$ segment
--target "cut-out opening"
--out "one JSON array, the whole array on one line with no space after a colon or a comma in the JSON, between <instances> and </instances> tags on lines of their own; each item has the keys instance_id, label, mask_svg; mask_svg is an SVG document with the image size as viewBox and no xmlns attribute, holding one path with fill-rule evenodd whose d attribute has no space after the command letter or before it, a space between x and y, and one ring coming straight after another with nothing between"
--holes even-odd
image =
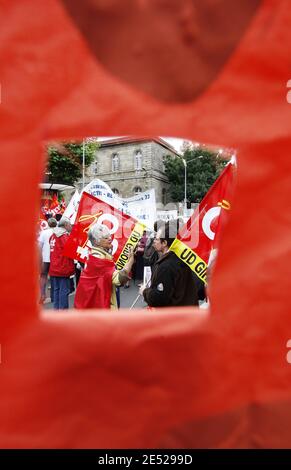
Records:
<instances>
[{"instance_id":1,"label":"cut-out opening","mask_svg":"<svg viewBox=\"0 0 291 470\"><path fill-rule=\"evenodd\" d=\"M112 308L126 308L137 309L151 307L178 306L199 306L201 313L209 304L207 288L217 253L219 237L230 210L234 168L235 150L178 138L122 136L118 137L86 137L81 141L49 142L45 144L47 163L43 181L40 185L41 196L38 241L40 256L39 302L45 310L53 311L75 307L84 309Z\"/></svg>"}]
</instances>

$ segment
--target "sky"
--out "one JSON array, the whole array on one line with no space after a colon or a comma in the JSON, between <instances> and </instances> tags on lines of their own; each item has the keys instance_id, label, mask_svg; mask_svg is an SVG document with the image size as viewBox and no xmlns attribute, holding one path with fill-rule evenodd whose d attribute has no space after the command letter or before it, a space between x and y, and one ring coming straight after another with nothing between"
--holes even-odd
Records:
<instances>
[{"instance_id":1,"label":"sky","mask_svg":"<svg viewBox=\"0 0 291 470\"><path fill-rule=\"evenodd\" d=\"M174 147L176 151L181 152L181 147L185 139L174 138L166 137L160 137L167 142L173 147Z\"/></svg>"}]
</instances>

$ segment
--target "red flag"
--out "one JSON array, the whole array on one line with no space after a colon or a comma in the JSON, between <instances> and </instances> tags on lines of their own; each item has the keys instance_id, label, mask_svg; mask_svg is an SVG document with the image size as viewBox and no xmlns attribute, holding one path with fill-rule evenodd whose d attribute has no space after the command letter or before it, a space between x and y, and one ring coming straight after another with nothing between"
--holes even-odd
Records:
<instances>
[{"instance_id":1,"label":"red flag","mask_svg":"<svg viewBox=\"0 0 291 470\"><path fill-rule=\"evenodd\" d=\"M62 196L62 201L61 199L60 205L61 213L63 214L66 208L66 202L64 198L64 196Z\"/></svg>"},{"instance_id":2,"label":"red flag","mask_svg":"<svg viewBox=\"0 0 291 470\"><path fill-rule=\"evenodd\" d=\"M179 232L170 249L183 261L189 266L202 281L206 283L206 276L207 268L211 252L217 245L222 226L225 220L225 216L231 207L230 200L233 187L234 165L231 161L222 172L187 222Z\"/></svg>"},{"instance_id":3,"label":"red flag","mask_svg":"<svg viewBox=\"0 0 291 470\"><path fill-rule=\"evenodd\" d=\"M58 198L56 194L54 194L52 200L49 211L51 213L53 217L57 214L61 213L61 209L60 204L58 200Z\"/></svg>"},{"instance_id":4,"label":"red flag","mask_svg":"<svg viewBox=\"0 0 291 470\"><path fill-rule=\"evenodd\" d=\"M79 205L76 221L64 250L64 255L73 259L77 259L82 262L87 259L90 248L90 243L88 240L88 232L91 226L97 222L104 224L108 227L113 238L113 257L116 263L117 269L122 269L128 259L128 248L136 246L146 227L128 215L124 214L119 210L87 193L83 192Z\"/></svg>"},{"instance_id":5,"label":"red flag","mask_svg":"<svg viewBox=\"0 0 291 470\"><path fill-rule=\"evenodd\" d=\"M41 209L41 218L42 218L47 214L49 213L50 202L49 199L46 198L43 202Z\"/></svg>"},{"instance_id":6,"label":"red flag","mask_svg":"<svg viewBox=\"0 0 291 470\"><path fill-rule=\"evenodd\" d=\"M48 228L48 223L45 217L42 213L43 212L40 212L40 216L38 222L40 232L41 231L42 231Z\"/></svg>"},{"instance_id":7,"label":"red flag","mask_svg":"<svg viewBox=\"0 0 291 470\"><path fill-rule=\"evenodd\" d=\"M40 231L44 230L48 228L48 224L47 222L46 215L48 211L49 203L47 199L46 198L43 204L40 208L39 218L38 223L39 229Z\"/></svg>"},{"instance_id":8,"label":"red flag","mask_svg":"<svg viewBox=\"0 0 291 470\"><path fill-rule=\"evenodd\" d=\"M77 309L100 308L110 308L110 303L112 287L112 274L115 269L114 262L108 259L101 259L91 256L87 267L83 272L82 277L77 289L75 299L74 305Z\"/></svg>"}]
</instances>

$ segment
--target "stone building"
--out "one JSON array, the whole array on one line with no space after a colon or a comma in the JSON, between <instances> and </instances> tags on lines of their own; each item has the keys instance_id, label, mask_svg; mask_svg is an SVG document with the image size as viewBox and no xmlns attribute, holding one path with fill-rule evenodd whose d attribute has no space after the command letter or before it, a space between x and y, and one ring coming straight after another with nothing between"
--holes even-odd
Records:
<instances>
[{"instance_id":1,"label":"stone building","mask_svg":"<svg viewBox=\"0 0 291 470\"><path fill-rule=\"evenodd\" d=\"M161 138L135 137L128 136L109 139L101 142L101 146L96 153L96 160L87 168L85 182L86 184L96 178L101 179L109 185L111 189L122 197L130 197L139 192L154 188L156 195L156 201L166 205L170 201L169 188L169 183L164 171L164 159L167 154L174 157L179 155L174 148Z\"/></svg>"}]
</instances>

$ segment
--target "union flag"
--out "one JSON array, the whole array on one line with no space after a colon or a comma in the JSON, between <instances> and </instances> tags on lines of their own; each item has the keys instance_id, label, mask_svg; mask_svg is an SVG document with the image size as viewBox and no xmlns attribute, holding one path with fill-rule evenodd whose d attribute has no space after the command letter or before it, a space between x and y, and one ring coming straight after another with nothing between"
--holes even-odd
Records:
<instances>
[{"instance_id":1,"label":"union flag","mask_svg":"<svg viewBox=\"0 0 291 470\"><path fill-rule=\"evenodd\" d=\"M186 263L199 278L205 283L207 270L211 254L217 246L222 227L224 224L228 213L231 208L231 199L233 188L235 162L234 158L229 162L201 202L185 225L182 228L170 248L182 261Z\"/></svg>"},{"instance_id":2,"label":"union flag","mask_svg":"<svg viewBox=\"0 0 291 470\"><path fill-rule=\"evenodd\" d=\"M56 214L58 214L62 213L60 204L58 200L58 198L56 194L54 194L52 200L49 211L52 215L54 218Z\"/></svg>"},{"instance_id":3,"label":"union flag","mask_svg":"<svg viewBox=\"0 0 291 470\"><path fill-rule=\"evenodd\" d=\"M114 207L83 191L79 206L75 223L69 238L65 246L64 255L70 258L85 262L90 251L91 245L88 239L88 230L97 222L105 225L109 228L113 241L113 250L112 254L118 270L122 269L128 259L128 251L129 247L135 248L145 229L145 225L139 222L132 217L123 213Z\"/></svg>"}]
</instances>

